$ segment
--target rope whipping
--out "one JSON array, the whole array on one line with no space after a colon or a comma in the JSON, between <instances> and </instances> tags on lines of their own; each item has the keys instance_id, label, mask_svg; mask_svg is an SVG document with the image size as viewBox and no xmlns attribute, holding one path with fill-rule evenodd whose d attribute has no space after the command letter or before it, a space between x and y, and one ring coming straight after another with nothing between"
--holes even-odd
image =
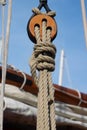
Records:
<instances>
[{"instance_id":1,"label":"rope whipping","mask_svg":"<svg viewBox=\"0 0 87 130\"><path fill-rule=\"evenodd\" d=\"M51 28L47 28L47 22L44 18L42 21L42 35L40 32L40 27L36 24L34 28L35 37L36 39L36 43L34 47L34 51L31 58L30 63L31 70L32 76L33 77L35 82L37 85L39 90L38 95L38 105L37 122L37 130L56 130L55 110L54 95L54 88L52 82L51 72L55 69L55 60L54 62L56 50L55 46L51 43ZM36 9L34 9L35 14L41 14L40 10ZM50 11L51 12L44 14L47 15L55 15L54 13Z\"/></svg>"}]
</instances>

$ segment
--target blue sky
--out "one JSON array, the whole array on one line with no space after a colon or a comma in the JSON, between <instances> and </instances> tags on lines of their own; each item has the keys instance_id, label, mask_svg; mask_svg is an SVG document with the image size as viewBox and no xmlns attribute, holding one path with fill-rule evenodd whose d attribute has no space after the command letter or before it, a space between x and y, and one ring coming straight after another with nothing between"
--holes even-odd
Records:
<instances>
[{"instance_id":1,"label":"blue sky","mask_svg":"<svg viewBox=\"0 0 87 130\"><path fill-rule=\"evenodd\" d=\"M59 75L60 52L62 48L65 52L65 56L67 60L69 73L70 77L71 83L70 82L68 79L66 67L64 67L63 86L68 87L75 89L77 89L80 91L87 93L86 89L87 85L87 51L85 43L83 25L82 20L82 16L81 9L80 0L48 0L49 7L53 10L56 11L56 17L55 17L58 27L58 32L57 36L53 42L55 45L57 49L56 60L55 58L56 64L55 71L54 71L52 76L53 78L53 82L57 84L58 83ZM9 47L8 64L10 64L21 70L26 73L30 74L29 60L31 56L33 49L34 44L29 40L26 29L27 25L27 23L32 14L32 8L37 7L39 3L39 0L31 0L33 1L27 0L13 0L12 5L12 14L11 27L9 43ZM87 1L85 0L86 6L86 11L87 9ZM1 13L0 15L1 17Z\"/></svg>"}]
</instances>

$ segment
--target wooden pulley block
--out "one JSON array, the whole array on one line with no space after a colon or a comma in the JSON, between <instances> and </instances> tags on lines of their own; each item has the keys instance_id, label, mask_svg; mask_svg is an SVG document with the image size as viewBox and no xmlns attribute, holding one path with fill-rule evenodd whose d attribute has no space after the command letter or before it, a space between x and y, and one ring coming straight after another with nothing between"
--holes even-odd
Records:
<instances>
[{"instance_id":1,"label":"wooden pulley block","mask_svg":"<svg viewBox=\"0 0 87 130\"><path fill-rule=\"evenodd\" d=\"M38 26L40 30L40 37L42 41L42 23L45 19L47 26L46 24L47 28L50 28L51 30L51 40L52 40L56 37L57 31L57 26L55 20L51 17L47 15L43 14L38 14L40 15L36 15L31 18L28 23L27 28L28 36L30 37L31 41L36 42L35 36L35 32L34 29L35 31L35 26Z\"/></svg>"}]
</instances>

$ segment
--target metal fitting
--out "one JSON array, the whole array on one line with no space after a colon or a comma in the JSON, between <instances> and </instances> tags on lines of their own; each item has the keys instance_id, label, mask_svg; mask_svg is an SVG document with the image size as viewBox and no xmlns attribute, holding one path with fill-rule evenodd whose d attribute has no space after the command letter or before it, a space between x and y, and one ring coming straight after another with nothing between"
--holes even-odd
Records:
<instances>
[{"instance_id":1,"label":"metal fitting","mask_svg":"<svg viewBox=\"0 0 87 130\"><path fill-rule=\"evenodd\" d=\"M6 0L0 0L0 5L5 5L6 4Z\"/></svg>"}]
</instances>

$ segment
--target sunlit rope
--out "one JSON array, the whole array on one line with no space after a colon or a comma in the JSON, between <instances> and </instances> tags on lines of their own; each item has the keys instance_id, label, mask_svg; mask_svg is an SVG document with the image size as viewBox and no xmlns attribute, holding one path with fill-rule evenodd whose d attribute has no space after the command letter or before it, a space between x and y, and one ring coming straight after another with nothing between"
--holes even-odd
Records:
<instances>
[{"instance_id":1,"label":"sunlit rope","mask_svg":"<svg viewBox=\"0 0 87 130\"><path fill-rule=\"evenodd\" d=\"M25 73L21 71L17 71L19 72L23 75L24 79L22 84L20 88L20 90L24 90L23 89L26 83L26 79L27 81Z\"/></svg>"},{"instance_id":2,"label":"sunlit rope","mask_svg":"<svg viewBox=\"0 0 87 130\"><path fill-rule=\"evenodd\" d=\"M81 94L79 90L76 90L78 94L80 100L78 104L78 106L80 106L82 102Z\"/></svg>"},{"instance_id":3,"label":"sunlit rope","mask_svg":"<svg viewBox=\"0 0 87 130\"><path fill-rule=\"evenodd\" d=\"M8 3L8 15L7 19L6 34L6 40L4 37L4 7L3 5L2 19L2 45L3 43L2 47L3 51L2 58L2 79L1 94L1 115L0 126L0 130L3 130L3 104L4 92L5 88L6 74L7 61L8 55L8 45L9 41L10 29L11 18L12 6L12 0L9 0Z\"/></svg>"},{"instance_id":4,"label":"sunlit rope","mask_svg":"<svg viewBox=\"0 0 87 130\"><path fill-rule=\"evenodd\" d=\"M65 58L65 65L68 78L68 80L71 87L72 85L72 81L71 80L69 68L68 63L66 57ZM87 103L87 102L82 100L81 95L81 93L79 92L80 91L75 89L78 94L79 98L79 101L78 106L80 106L82 102L83 102Z\"/></svg>"},{"instance_id":5,"label":"sunlit rope","mask_svg":"<svg viewBox=\"0 0 87 130\"><path fill-rule=\"evenodd\" d=\"M20 88L18 89L23 90L24 87L26 83L27 77L26 79L26 74L22 71L18 69L14 66L12 65L7 65L7 69L8 68L12 69L18 73L21 73L23 76L23 82Z\"/></svg>"},{"instance_id":6,"label":"sunlit rope","mask_svg":"<svg viewBox=\"0 0 87 130\"><path fill-rule=\"evenodd\" d=\"M6 109L6 104L4 99L3 101L3 111L7 110Z\"/></svg>"},{"instance_id":7,"label":"sunlit rope","mask_svg":"<svg viewBox=\"0 0 87 130\"><path fill-rule=\"evenodd\" d=\"M0 97L0 130L3 130L3 106L4 92L5 81L4 78L5 80L3 73L2 76L2 83ZM4 6L2 6L2 47L4 48L5 43L4 42ZM3 70L4 72L4 67Z\"/></svg>"},{"instance_id":8,"label":"sunlit rope","mask_svg":"<svg viewBox=\"0 0 87 130\"><path fill-rule=\"evenodd\" d=\"M49 29L47 29L47 24L45 20L43 20L42 23L42 39L41 41L40 34L40 30L38 26L35 26L35 35L37 44L35 45L34 49L33 58L31 58L31 62L30 63L32 75L36 84L37 84L37 80L38 82L38 86L39 90L38 95L38 106L37 123L37 130L56 130L55 111L54 103L54 91L51 76L50 72L54 70L55 68L55 63L54 61L56 50L55 46L52 44L51 43L51 36L50 38L51 30ZM52 53L53 57L52 57L48 55L43 55L44 52L48 52L48 50ZM37 79L37 75L35 78L36 73L36 69L39 70L39 81ZM53 15L50 13L46 15ZM36 12L37 14L37 11Z\"/></svg>"},{"instance_id":9,"label":"sunlit rope","mask_svg":"<svg viewBox=\"0 0 87 130\"><path fill-rule=\"evenodd\" d=\"M63 90L61 90L57 88L57 90L63 94L67 94L66 95L74 98L79 100L79 103L81 100L80 106L78 102L77 106L78 104L80 107L81 103L83 103L87 104L87 101L86 101L82 99L80 98L82 97L79 97L70 93L66 92ZM76 89L75 91L77 91ZM78 92L77 93L78 95Z\"/></svg>"}]
</instances>

